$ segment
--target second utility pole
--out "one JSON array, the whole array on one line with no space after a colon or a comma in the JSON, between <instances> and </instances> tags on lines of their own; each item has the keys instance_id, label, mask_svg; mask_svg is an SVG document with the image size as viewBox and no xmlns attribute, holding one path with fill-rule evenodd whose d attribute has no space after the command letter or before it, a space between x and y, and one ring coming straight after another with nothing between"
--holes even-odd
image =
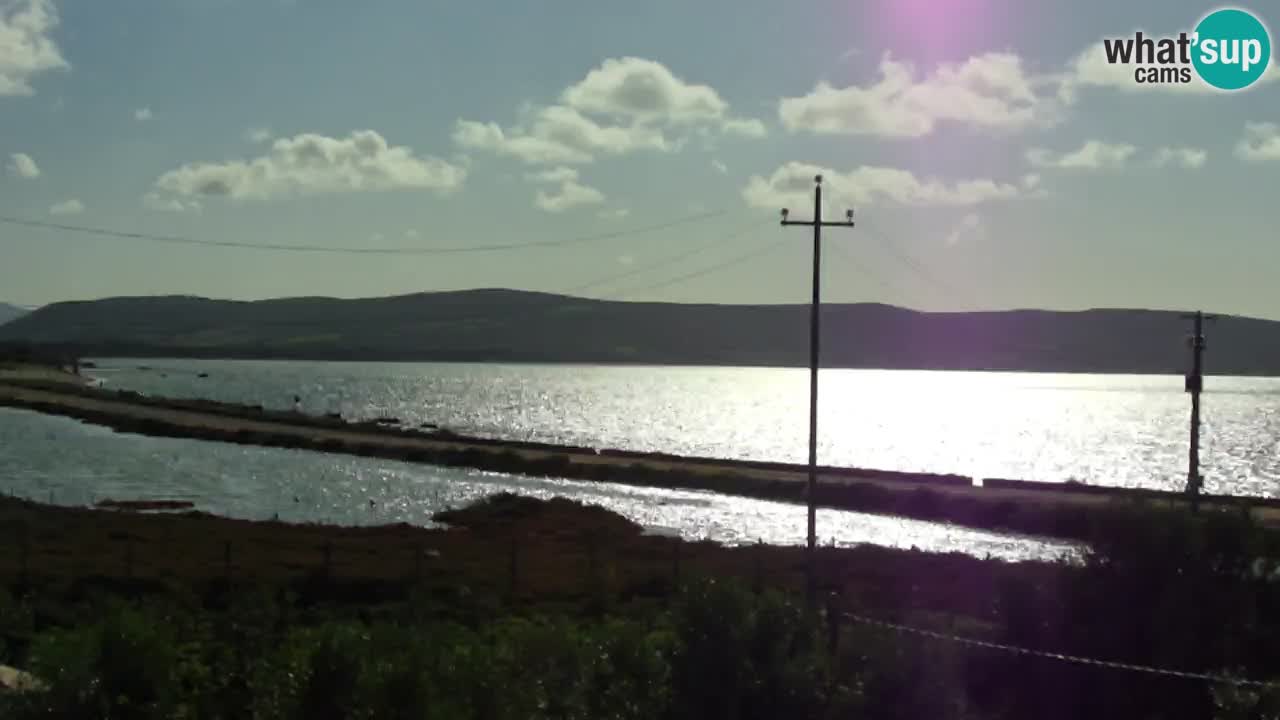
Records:
<instances>
[{"instance_id":1,"label":"second utility pole","mask_svg":"<svg viewBox=\"0 0 1280 720\"><path fill-rule=\"evenodd\" d=\"M1185 380L1185 389L1191 396L1190 437L1187 491L1193 513L1198 510L1200 496L1203 485L1203 477L1200 472L1200 397L1203 387L1203 353L1206 346L1203 330L1203 320L1215 320L1217 316L1207 315L1200 311L1190 315L1183 315L1184 319L1194 320L1193 333L1189 339L1192 356L1192 367Z\"/></svg>"},{"instance_id":2,"label":"second utility pole","mask_svg":"<svg viewBox=\"0 0 1280 720\"><path fill-rule=\"evenodd\" d=\"M811 221L788 221L789 211L784 208L781 212L783 226L813 226L813 258L812 299L810 311L810 393L807 498L808 522L806 557L806 594L811 608L816 598L816 522L818 389L820 335L821 229L825 226L853 227L853 210L846 211L846 219L842 222L824 222L822 218L822 175L815 176L814 213Z\"/></svg>"}]
</instances>

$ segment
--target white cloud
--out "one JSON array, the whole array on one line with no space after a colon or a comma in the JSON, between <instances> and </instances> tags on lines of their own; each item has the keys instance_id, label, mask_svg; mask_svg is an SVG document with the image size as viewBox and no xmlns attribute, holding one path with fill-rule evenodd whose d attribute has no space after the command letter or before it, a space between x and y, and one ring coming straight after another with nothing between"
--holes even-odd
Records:
<instances>
[{"instance_id":1,"label":"white cloud","mask_svg":"<svg viewBox=\"0 0 1280 720\"><path fill-rule=\"evenodd\" d=\"M634 258L629 255L620 255L617 259L620 264L628 266L634 264Z\"/></svg>"},{"instance_id":2,"label":"white cloud","mask_svg":"<svg viewBox=\"0 0 1280 720\"><path fill-rule=\"evenodd\" d=\"M176 197L167 197L153 191L146 193L143 197L144 206L154 211L179 213L186 212L199 212L203 209L199 200Z\"/></svg>"},{"instance_id":3,"label":"white cloud","mask_svg":"<svg viewBox=\"0 0 1280 720\"><path fill-rule=\"evenodd\" d=\"M70 68L50 34L60 20L52 0L0 0L0 96L27 96L35 94L30 82L38 75L47 71Z\"/></svg>"},{"instance_id":4,"label":"white cloud","mask_svg":"<svg viewBox=\"0 0 1280 720\"><path fill-rule=\"evenodd\" d=\"M1059 79L1059 96L1065 103L1073 103L1078 99L1081 88L1101 88L1136 93L1164 93L1188 95L1208 95L1222 92L1203 81L1193 67L1180 64L1146 64L1145 67L1168 67L1187 68L1191 79L1190 83L1140 83L1135 80L1136 65L1108 63L1104 42L1098 41L1081 52L1069 61L1063 74ZM1253 87L1274 82L1280 79L1280 69L1272 59L1266 72Z\"/></svg>"},{"instance_id":5,"label":"white cloud","mask_svg":"<svg viewBox=\"0 0 1280 720\"><path fill-rule=\"evenodd\" d=\"M954 246L964 241L972 239L980 239L985 236L985 225L981 217L976 213L971 212L964 215L944 239L944 243L948 246Z\"/></svg>"},{"instance_id":6,"label":"white cloud","mask_svg":"<svg viewBox=\"0 0 1280 720\"><path fill-rule=\"evenodd\" d=\"M553 213L559 213L579 206L599 204L605 201L605 195L594 188L582 185L574 181L563 182L557 192L553 193L539 191L535 199L535 205L542 210Z\"/></svg>"},{"instance_id":7,"label":"white cloud","mask_svg":"<svg viewBox=\"0 0 1280 720\"><path fill-rule=\"evenodd\" d=\"M1095 170L1120 168L1125 166L1138 149L1133 145L1118 143L1111 143L1095 140L1088 140L1078 150L1067 153L1058 153L1042 148L1034 148L1026 152L1027 159L1034 166L1044 168L1079 169Z\"/></svg>"},{"instance_id":8,"label":"white cloud","mask_svg":"<svg viewBox=\"0 0 1280 720\"><path fill-rule=\"evenodd\" d=\"M604 219L615 220L624 219L630 215L630 210L627 208L612 208L614 209L603 210L598 213L598 216Z\"/></svg>"},{"instance_id":9,"label":"white cloud","mask_svg":"<svg viewBox=\"0 0 1280 720\"><path fill-rule=\"evenodd\" d=\"M728 170L727 166L721 161L717 159L713 159L711 162L712 167L720 174L727 174Z\"/></svg>"},{"instance_id":10,"label":"white cloud","mask_svg":"<svg viewBox=\"0 0 1280 720\"><path fill-rule=\"evenodd\" d=\"M136 121L143 122L152 119L153 113L149 107L145 107L135 110L134 115Z\"/></svg>"},{"instance_id":11,"label":"white cloud","mask_svg":"<svg viewBox=\"0 0 1280 720\"><path fill-rule=\"evenodd\" d=\"M49 213L53 215L73 215L82 213L86 208L81 201L77 199L69 199L50 206Z\"/></svg>"},{"instance_id":12,"label":"white cloud","mask_svg":"<svg viewBox=\"0 0 1280 720\"><path fill-rule=\"evenodd\" d=\"M681 148L688 133L730 135L757 139L768 133L761 120L731 116L728 104L709 86L689 83L677 77L661 63L634 57L609 59L559 94L557 103L526 111L521 123L505 128L496 123L459 119L452 136L456 145L517 158L529 164L587 164L600 155L621 155L643 150L667 152Z\"/></svg>"},{"instance_id":13,"label":"white cloud","mask_svg":"<svg viewBox=\"0 0 1280 720\"><path fill-rule=\"evenodd\" d=\"M1280 124L1269 122L1247 123L1244 134L1235 147L1237 157L1248 162L1280 161Z\"/></svg>"},{"instance_id":14,"label":"white cloud","mask_svg":"<svg viewBox=\"0 0 1280 720\"><path fill-rule=\"evenodd\" d=\"M763 122L757 119L732 118L724 121L721 126L722 132L727 135L736 136L747 138L759 138L767 136L767 130Z\"/></svg>"},{"instance_id":15,"label":"white cloud","mask_svg":"<svg viewBox=\"0 0 1280 720\"><path fill-rule=\"evenodd\" d=\"M221 163L191 163L165 173L154 183L158 191L180 197L223 196L238 199L265 199L281 196L347 192L370 192L413 189L448 192L461 186L466 176L466 169L436 157L415 155L409 147L389 145L381 135L372 130L359 130L341 139L315 134L305 134L275 140L266 155L248 160L237 160Z\"/></svg>"},{"instance_id":16,"label":"white cloud","mask_svg":"<svg viewBox=\"0 0 1280 720\"><path fill-rule=\"evenodd\" d=\"M266 128L252 128L246 132L246 138L253 143L263 143L272 139L272 134L270 130Z\"/></svg>"},{"instance_id":17,"label":"white cloud","mask_svg":"<svg viewBox=\"0 0 1280 720\"><path fill-rule=\"evenodd\" d=\"M606 59L601 66L590 71L585 78L562 93L562 103L583 112L626 120L681 124L722 121L726 115L729 106L712 87L688 83L677 77L661 63L636 57Z\"/></svg>"},{"instance_id":18,"label":"white cloud","mask_svg":"<svg viewBox=\"0 0 1280 720\"><path fill-rule=\"evenodd\" d=\"M452 138L462 148L484 150L514 157L530 164L589 164L597 153L620 155L643 149L665 151L673 147L659 130L645 125L617 126L600 125L572 108L561 106L552 106L538 110L529 127L517 127L508 133L495 123L482 123L466 120L458 121Z\"/></svg>"},{"instance_id":19,"label":"white cloud","mask_svg":"<svg viewBox=\"0 0 1280 720\"><path fill-rule=\"evenodd\" d=\"M577 180L579 176L578 171L573 168L565 166L558 166L554 168L534 173L526 174L526 179L535 182L542 182L559 183Z\"/></svg>"},{"instance_id":20,"label":"white cloud","mask_svg":"<svg viewBox=\"0 0 1280 720\"><path fill-rule=\"evenodd\" d=\"M404 236L407 239L415 239L419 238L419 232L415 229L409 229L405 231Z\"/></svg>"},{"instance_id":21,"label":"white cloud","mask_svg":"<svg viewBox=\"0 0 1280 720\"><path fill-rule=\"evenodd\" d=\"M8 171L11 175L22 178L31 179L39 177L41 173L40 169L31 156L24 153L13 153L10 157L10 161L7 166Z\"/></svg>"},{"instance_id":22,"label":"white cloud","mask_svg":"<svg viewBox=\"0 0 1280 720\"><path fill-rule=\"evenodd\" d=\"M369 238L372 243L379 243L385 240L385 236L381 233L373 233Z\"/></svg>"},{"instance_id":23,"label":"white cloud","mask_svg":"<svg viewBox=\"0 0 1280 720\"><path fill-rule=\"evenodd\" d=\"M924 136L934 131L939 123L949 122L987 129L1013 130L1051 123L1055 118L1053 103L1035 92L1037 81L1027 75L1018 56L1010 53L989 53L973 57L961 64L942 64L926 77L917 78L914 66L885 54L879 65L880 79L872 85L836 88L822 81L808 95L782 99L779 106L779 119L788 130L828 134L868 135L903 138Z\"/></svg>"},{"instance_id":24,"label":"white cloud","mask_svg":"<svg viewBox=\"0 0 1280 720\"><path fill-rule=\"evenodd\" d=\"M775 209L786 207L802 209L811 203L815 175L823 175L824 196L832 209L854 208L885 202L907 206L941 206L962 207L1016 197L1022 192L1017 186L988 179L975 179L947 182L934 178L920 179L909 171L884 167L862 166L846 173L805 163L791 162L778 168L770 177L753 176L743 190L743 197L749 206Z\"/></svg>"},{"instance_id":25,"label":"white cloud","mask_svg":"<svg viewBox=\"0 0 1280 720\"><path fill-rule=\"evenodd\" d=\"M1175 166L1190 169L1197 169L1203 167L1207 161L1208 153L1203 149L1188 147L1160 147L1153 156L1152 164L1157 167Z\"/></svg>"}]
</instances>

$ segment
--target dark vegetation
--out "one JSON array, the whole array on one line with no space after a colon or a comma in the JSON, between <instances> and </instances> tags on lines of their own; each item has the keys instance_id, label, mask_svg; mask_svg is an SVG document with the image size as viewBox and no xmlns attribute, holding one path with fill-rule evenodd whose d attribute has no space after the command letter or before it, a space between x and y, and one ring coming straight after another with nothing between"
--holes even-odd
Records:
<instances>
[{"instance_id":1,"label":"dark vegetation","mask_svg":"<svg viewBox=\"0 0 1280 720\"><path fill-rule=\"evenodd\" d=\"M1275 695L1227 685L1064 663L901 634L840 618L845 611L943 632L1032 648L1189 671L1265 679L1280 677L1280 588L1271 578L1280 543L1241 514L1209 513L1199 517L1135 505L1120 519L1094 529L1092 550L1081 564L1003 563L878 548L822 549L819 566L825 603L810 614L801 599L801 550L771 547L731 548L645 536L626 519L568 501L497 496L470 508L443 513L453 529L340 528L240 522L200 515L148 516L43 507L17 501L0 501L0 525L8 534L0 559L0 661L31 670L47 686L44 691L0 696L0 716L7 718L1095 718L1263 718L1276 713Z\"/></svg>"},{"instance_id":2,"label":"dark vegetation","mask_svg":"<svg viewBox=\"0 0 1280 720\"><path fill-rule=\"evenodd\" d=\"M0 328L0 341L38 343L80 356L326 359L337 360L631 363L802 366L807 363L807 305L744 306L614 302L508 290L474 290L367 299L295 298L250 302L220 301L186 296L123 298L51 304ZM829 304L824 307L824 363L833 367L1148 373L1184 373L1186 323L1177 312L1117 309L1070 312L1021 310L1004 312L926 313L877 304ZM1236 375L1280 374L1280 322L1225 316L1214 325L1213 373Z\"/></svg>"}]
</instances>

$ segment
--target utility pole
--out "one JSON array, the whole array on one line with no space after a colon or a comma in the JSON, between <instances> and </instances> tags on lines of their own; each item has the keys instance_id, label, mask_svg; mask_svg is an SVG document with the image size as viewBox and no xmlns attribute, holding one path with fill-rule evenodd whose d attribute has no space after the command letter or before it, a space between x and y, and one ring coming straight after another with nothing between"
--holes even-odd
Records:
<instances>
[{"instance_id":1,"label":"utility pole","mask_svg":"<svg viewBox=\"0 0 1280 720\"><path fill-rule=\"evenodd\" d=\"M1193 314L1183 315L1184 319L1194 320L1193 333L1187 340L1192 353L1191 371L1185 377L1185 391L1191 394L1190 440L1187 491L1193 512L1198 511L1203 478L1200 472L1199 448L1200 442L1200 395L1203 388L1203 353L1206 346L1203 330L1203 320L1215 320L1217 316L1205 315L1201 310Z\"/></svg>"},{"instance_id":2,"label":"utility pole","mask_svg":"<svg viewBox=\"0 0 1280 720\"><path fill-rule=\"evenodd\" d=\"M788 219L789 209L781 209L781 226L811 226L813 230L813 255L812 298L810 312L810 393L807 498L806 593L811 608L816 600L816 522L818 389L820 338L821 231L823 227L854 227L853 210L846 210L846 220L839 222L827 222L822 220L822 176L815 176L814 210L812 221L793 221Z\"/></svg>"}]
</instances>

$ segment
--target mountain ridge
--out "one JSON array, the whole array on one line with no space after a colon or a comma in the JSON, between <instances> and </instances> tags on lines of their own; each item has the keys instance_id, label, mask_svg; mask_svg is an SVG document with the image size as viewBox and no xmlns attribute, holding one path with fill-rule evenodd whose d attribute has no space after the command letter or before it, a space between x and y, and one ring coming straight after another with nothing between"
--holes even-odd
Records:
<instances>
[{"instance_id":1,"label":"mountain ridge","mask_svg":"<svg viewBox=\"0 0 1280 720\"><path fill-rule=\"evenodd\" d=\"M808 361L808 304L687 304L586 299L549 293L482 288L367 298L291 297L249 301L224 300L187 295L118 297L50 304L0 328L0 342L51 346L86 355L362 360L805 366ZM921 311L878 303L833 303L822 306L824 367L1137 373L1180 373L1186 370L1189 324L1178 311L1108 308L1076 310ZM1228 315L1209 325L1208 373L1280 376L1280 322Z\"/></svg>"}]
</instances>

